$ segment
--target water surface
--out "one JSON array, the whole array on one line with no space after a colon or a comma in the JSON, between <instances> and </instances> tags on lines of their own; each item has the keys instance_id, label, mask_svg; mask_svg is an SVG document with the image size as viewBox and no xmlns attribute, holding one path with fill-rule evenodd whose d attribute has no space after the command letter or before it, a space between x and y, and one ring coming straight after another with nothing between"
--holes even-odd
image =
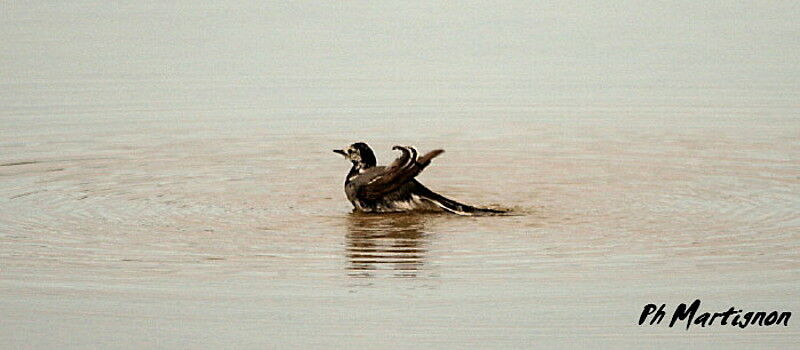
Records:
<instances>
[{"instance_id":1,"label":"water surface","mask_svg":"<svg viewBox=\"0 0 800 350\"><path fill-rule=\"evenodd\" d=\"M323 9L252 4L211 7L188 3L172 6L138 5L128 8L89 3L52 6L16 5L1 18L5 46L0 95L0 297L0 343L9 348L187 347L304 348L356 347L513 348L565 346L704 348L737 346L792 347L800 336L796 326L760 329L639 327L636 323L644 304L690 302L698 297L707 311L725 311L730 305L749 310L800 311L800 128L797 47L794 9L735 6L707 9L686 4L652 17L653 8L580 7L477 6L329 6ZM441 214L362 215L352 213L342 189L349 164L330 151L357 141L369 142L384 165L397 155L389 150L397 143L447 151L418 177L431 189L469 204L512 207L512 216L463 217ZM732 25L720 12L738 15L749 30ZM397 16L423 19L404 26L396 23Z\"/></svg>"}]
</instances>

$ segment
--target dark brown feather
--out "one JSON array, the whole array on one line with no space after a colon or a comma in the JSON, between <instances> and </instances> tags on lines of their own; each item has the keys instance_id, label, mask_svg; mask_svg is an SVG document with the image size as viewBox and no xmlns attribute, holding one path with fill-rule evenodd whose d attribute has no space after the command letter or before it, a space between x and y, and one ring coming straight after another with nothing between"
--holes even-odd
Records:
<instances>
[{"instance_id":1,"label":"dark brown feather","mask_svg":"<svg viewBox=\"0 0 800 350\"><path fill-rule=\"evenodd\" d=\"M396 146L392 149L399 150L403 153L383 171L383 173L376 176L358 189L358 197L369 200L380 198L387 193L394 191L414 178L430 163L432 159L444 152L443 150L434 150L417 159L417 153L415 149L407 147Z\"/></svg>"}]
</instances>

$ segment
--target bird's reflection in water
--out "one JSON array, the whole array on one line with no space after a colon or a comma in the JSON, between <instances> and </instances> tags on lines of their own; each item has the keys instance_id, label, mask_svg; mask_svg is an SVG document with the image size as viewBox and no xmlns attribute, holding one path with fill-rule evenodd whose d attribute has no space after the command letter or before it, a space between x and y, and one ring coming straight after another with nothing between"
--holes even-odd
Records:
<instances>
[{"instance_id":1,"label":"bird's reflection in water","mask_svg":"<svg viewBox=\"0 0 800 350\"><path fill-rule=\"evenodd\" d=\"M348 274L352 277L374 277L382 271L386 271L393 277L402 277L411 278L416 277L424 263L428 242L428 235L423 228L429 215L421 214L366 214L352 213L347 218L349 231L346 237L347 241Z\"/></svg>"}]
</instances>

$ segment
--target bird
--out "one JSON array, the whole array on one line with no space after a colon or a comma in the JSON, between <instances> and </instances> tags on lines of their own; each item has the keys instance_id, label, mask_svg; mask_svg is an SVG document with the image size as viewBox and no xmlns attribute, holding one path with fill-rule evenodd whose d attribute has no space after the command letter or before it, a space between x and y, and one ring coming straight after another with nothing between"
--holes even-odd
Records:
<instances>
[{"instance_id":1,"label":"bird","mask_svg":"<svg viewBox=\"0 0 800 350\"><path fill-rule=\"evenodd\" d=\"M437 149L429 152L419 158L415 148L408 146L393 146L393 150L401 151L401 155L388 166L377 166L377 160L371 148L364 141L351 144L348 148L332 151L342 155L351 162L352 166L345 180L344 186L347 199L352 203L355 212L380 213L422 211L443 211L460 215L501 214L507 211L475 207L452 200L432 191L415 179L418 174L430 164L432 159L442 154L445 150Z\"/></svg>"}]
</instances>

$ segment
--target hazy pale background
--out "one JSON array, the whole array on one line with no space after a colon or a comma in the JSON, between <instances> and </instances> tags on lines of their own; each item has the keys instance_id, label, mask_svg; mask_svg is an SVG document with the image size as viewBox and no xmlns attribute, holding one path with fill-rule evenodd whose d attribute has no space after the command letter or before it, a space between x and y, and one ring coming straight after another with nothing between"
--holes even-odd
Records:
<instances>
[{"instance_id":1,"label":"hazy pale background","mask_svg":"<svg viewBox=\"0 0 800 350\"><path fill-rule=\"evenodd\" d=\"M705 310L800 310L800 24L800 8L795 1L576 2L331 2L263 3L137 2L133 3L15 1L1 3L0 22L0 348L411 348L518 348L541 347L790 348L800 340L795 318L788 327L739 330L727 327L685 330L635 325L644 304L702 301ZM390 162L394 143L448 150L419 179L435 190L469 203L512 207L517 216L478 218L426 215L364 216L351 214L341 186L349 165L330 151L356 141L370 142L382 162Z\"/></svg>"}]
</instances>

